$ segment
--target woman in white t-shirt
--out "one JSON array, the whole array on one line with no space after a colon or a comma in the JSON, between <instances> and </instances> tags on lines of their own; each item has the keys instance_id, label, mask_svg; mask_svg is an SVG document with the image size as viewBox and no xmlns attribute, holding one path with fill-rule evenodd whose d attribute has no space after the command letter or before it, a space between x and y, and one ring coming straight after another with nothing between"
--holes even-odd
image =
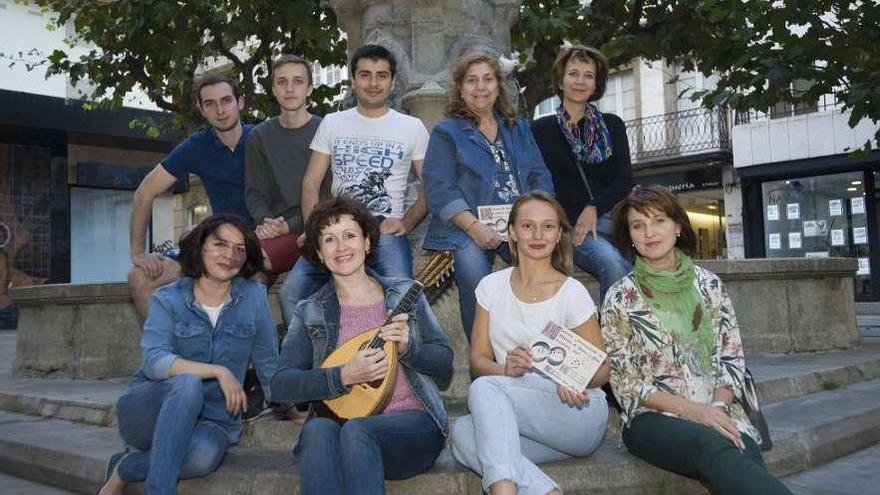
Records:
<instances>
[{"instance_id":1,"label":"woman in white t-shirt","mask_svg":"<svg viewBox=\"0 0 880 495\"><path fill-rule=\"evenodd\" d=\"M458 419L452 430L453 453L457 460L481 475L484 490L492 494L560 494L561 490L558 484L539 469L535 464L590 454L598 448L604 436L608 415L604 393L598 388L609 380L608 362L603 363L586 390L573 390L560 386L532 370L533 355L530 346L550 320L572 330L598 348L604 350L595 304L582 284L569 276L572 270L571 227L561 206L546 193L538 191L521 195L515 203L509 218L508 232L513 267L485 276L476 288L477 305L470 350L471 375L479 377L471 384L468 401L470 414Z\"/></svg>"}]
</instances>

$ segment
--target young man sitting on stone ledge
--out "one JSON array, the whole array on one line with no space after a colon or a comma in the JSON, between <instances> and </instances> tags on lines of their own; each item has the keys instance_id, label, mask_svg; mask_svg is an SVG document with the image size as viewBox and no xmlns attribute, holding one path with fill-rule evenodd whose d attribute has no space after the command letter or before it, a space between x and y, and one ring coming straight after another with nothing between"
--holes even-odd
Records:
<instances>
[{"instance_id":1,"label":"young man sitting on stone ledge","mask_svg":"<svg viewBox=\"0 0 880 495\"><path fill-rule=\"evenodd\" d=\"M311 152L309 146L321 121L320 117L311 114L308 110L309 97L314 89L310 62L295 55L283 55L274 61L272 68L273 94L281 110L280 115L269 119L256 126L247 139L245 164L245 186L247 207L257 226L256 233L266 258L266 285L270 288L279 275L290 270L299 256L297 238L303 229L303 219L300 208L302 183Z\"/></svg>"},{"instance_id":2,"label":"young man sitting on stone ledge","mask_svg":"<svg viewBox=\"0 0 880 495\"><path fill-rule=\"evenodd\" d=\"M178 262L162 254L145 252L146 233L151 217L154 199L169 190L177 180L186 179L190 173L197 175L204 185L210 201L213 213L229 213L238 215L250 222L244 191L245 141L253 125L242 124L239 116L245 104L232 80L222 75L208 75L196 82L196 95L200 112L209 125L191 136L181 143L146 176L134 193L130 226L130 250L133 266L129 273L128 280L135 306L142 320L146 317L150 297L155 289L180 278L181 272Z\"/></svg>"}]
</instances>

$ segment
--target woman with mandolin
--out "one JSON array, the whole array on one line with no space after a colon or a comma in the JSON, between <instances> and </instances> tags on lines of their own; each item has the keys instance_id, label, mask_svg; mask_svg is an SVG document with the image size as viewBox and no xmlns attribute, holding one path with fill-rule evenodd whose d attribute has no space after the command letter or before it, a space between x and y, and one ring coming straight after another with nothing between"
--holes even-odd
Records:
<instances>
[{"instance_id":1,"label":"woman with mandolin","mask_svg":"<svg viewBox=\"0 0 880 495\"><path fill-rule=\"evenodd\" d=\"M307 220L303 256L329 271L333 279L312 296L296 305L282 349L281 367L270 382L275 400L290 402L312 402L312 412L303 427L295 454L300 457L300 489L303 494L383 494L385 479L406 479L430 468L442 450L448 430L448 418L438 388L447 386L452 376L452 349L420 289L421 285L408 279L378 277L364 267L379 236L378 222L362 203L348 198L333 198L320 203Z\"/></svg>"},{"instance_id":2,"label":"woman with mandolin","mask_svg":"<svg viewBox=\"0 0 880 495\"><path fill-rule=\"evenodd\" d=\"M571 228L562 207L545 192L535 191L518 196L509 216L508 233L513 266L484 277L476 288L477 303L470 352L471 375L479 377L470 385L468 400L470 413L456 421L452 433L453 453L456 459L482 476L482 489L491 494L561 494L560 486L535 464L590 454L599 447L604 436L608 417L608 406L600 386L608 381L609 367L607 361L601 365L585 390L573 390L557 384L533 370L533 363L543 358L559 364L564 359L561 348L552 349L547 345L533 345L550 322L568 328L600 350L604 349L595 306L585 287L571 276L572 266Z\"/></svg>"}]
</instances>

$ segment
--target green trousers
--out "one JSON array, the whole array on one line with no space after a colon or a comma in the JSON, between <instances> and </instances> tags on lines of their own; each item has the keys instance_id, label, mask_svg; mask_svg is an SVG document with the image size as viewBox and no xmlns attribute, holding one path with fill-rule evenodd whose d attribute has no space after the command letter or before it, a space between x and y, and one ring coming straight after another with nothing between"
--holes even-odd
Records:
<instances>
[{"instance_id":1,"label":"green trousers","mask_svg":"<svg viewBox=\"0 0 880 495\"><path fill-rule=\"evenodd\" d=\"M747 450L741 451L729 440L713 429L690 421L657 413L650 412L637 415L623 431L623 440L630 453L658 467L692 478L703 480L717 493L724 495L773 495L780 494L791 495L790 491L765 468L760 448L754 440L747 435L742 435Z\"/></svg>"}]
</instances>

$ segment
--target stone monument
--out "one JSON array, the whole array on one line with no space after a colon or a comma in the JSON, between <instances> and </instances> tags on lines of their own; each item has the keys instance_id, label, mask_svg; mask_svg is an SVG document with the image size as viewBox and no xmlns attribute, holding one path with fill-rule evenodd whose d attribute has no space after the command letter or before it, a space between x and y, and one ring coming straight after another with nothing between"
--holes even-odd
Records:
<instances>
[{"instance_id":1,"label":"stone monument","mask_svg":"<svg viewBox=\"0 0 880 495\"><path fill-rule=\"evenodd\" d=\"M510 54L510 30L519 17L519 0L442 0L436 1L414 0L331 0L330 4L336 13L339 27L347 34L349 51L353 52L365 44L379 44L389 49L399 61L395 87L392 96L408 112L422 119L428 129L441 118L446 99L446 93L450 80L450 66L461 55L475 51L481 51L499 55Z\"/></svg>"},{"instance_id":2,"label":"stone monument","mask_svg":"<svg viewBox=\"0 0 880 495\"><path fill-rule=\"evenodd\" d=\"M346 33L350 54L366 43L383 45L396 56L398 64L391 104L421 119L429 130L442 118L450 84L452 64L462 55L476 51L509 56L511 27L519 18L519 0L378 0L329 0L336 13L339 27ZM454 286L432 305L455 350L455 376L449 390L445 394L447 399L460 400L465 397L469 382L467 361L468 347L460 322L457 291ZM430 254L420 249L428 221L423 221L418 229L409 236L413 246L415 268L422 266ZM408 196L414 198L419 183L413 182Z\"/></svg>"}]
</instances>

